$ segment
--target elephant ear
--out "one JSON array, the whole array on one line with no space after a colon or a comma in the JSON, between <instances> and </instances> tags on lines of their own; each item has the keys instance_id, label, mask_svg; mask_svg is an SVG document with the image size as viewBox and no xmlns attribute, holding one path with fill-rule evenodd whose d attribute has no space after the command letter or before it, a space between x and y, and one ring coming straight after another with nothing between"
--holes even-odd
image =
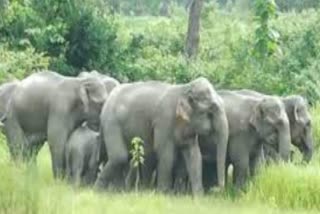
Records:
<instances>
[{"instance_id":1,"label":"elephant ear","mask_svg":"<svg viewBox=\"0 0 320 214\"><path fill-rule=\"evenodd\" d=\"M190 117L192 112L192 108L188 100L189 99L184 98L180 98L177 103L176 110L176 117L177 121L183 122L184 123L188 123L190 121Z\"/></svg>"},{"instance_id":2,"label":"elephant ear","mask_svg":"<svg viewBox=\"0 0 320 214\"><path fill-rule=\"evenodd\" d=\"M286 97L282 100L286 108L286 112L288 113L289 120L292 122L303 122L303 115L305 110L303 109L305 105L306 107L307 105L307 101L302 96L298 95L293 95Z\"/></svg>"},{"instance_id":3,"label":"elephant ear","mask_svg":"<svg viewBox=\"0 0 320 214\"><path fill-rule=\"evenodd\" d=\"M80 86L80 97L84 107L84 112L87 113L89 112L89 101L88 94L86 88L82 86L81 88Z\"/></svg>"},{"instance_id":4,"label":"elephant ear","mask_svg":"<svg viewBox=\"0 0 320 214\"><path fill-rule=\"evenodd\" d=\"M263 109L261 104L260 102L254 107L252 115L250 117L249 122L254 128L258 129L258 121L262 121L261 120L263 117Z\"/></svg>"},{"instance_id":5,"label":"elephant ear","mask_svg":"<svg viewBox=\"0 0 320 214\"><path fill-rule=\"evenodd\" d=\"M83 103L84 107L84 111L87 112L89 111L89 103L92 102L96 104L102 104L105 100L107 96L107 92L103 84L97 80L92 79L94 78L90 78L82 81L80 89L80 97Z\"/></svg>"},{"instance_id":6,"label":"elephant ear","mask_svg":"<svg viewBox=\"0 0 320 214\"><path fill-rule=\"evenodd\" d=\"M298 103L295 103L293 107L293 116L294 120L298 122L302 122L302 118L298 115L300 115L300 105L299 107Z\"/></svg>"}]
</instances>

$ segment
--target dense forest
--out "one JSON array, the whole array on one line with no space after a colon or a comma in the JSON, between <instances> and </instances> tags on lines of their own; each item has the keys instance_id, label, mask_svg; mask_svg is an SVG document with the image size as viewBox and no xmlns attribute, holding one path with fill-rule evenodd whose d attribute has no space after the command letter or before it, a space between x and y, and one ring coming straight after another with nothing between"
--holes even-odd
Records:
<instances>
[{"instance_id":1,"label":"dense forest","mask_svg":"<svg viewBox=\"0 0 320 214\"><path fill-rule=\"evenodd\" d=\"M57 1L53 0L3 1L2 6L0 26L1 70L1 80L11 76L22 77L36 69L47 68L66 75L77 75L80 71L95 69L124 81L131 81L141 79L150 79L167 80L173 82L185 82L199 75L207 76L217 87L230 88L250 88L269 93L285 94L296 93L306 95L312 104L319 99L318 81L319 37L319 15L317 9L319 3L315 0L299 1L276 1L277 5L256 1L241 0L235 1L204 1L201 10L200 44L197 56L191 60L187 60L184 56L188 23L188 1L145 1L141 0L131 1L111 1L82 0Z\"/></svg>"},{"instance_id":2,"label":"dense forest","mask_svg":"<svg viewBox=\"0 0 320 214\"><path fill-rule=\"evenodd\" d=\"M0 84L15 79L22 79L39 70L48 69L66 76L76 76L83 71L95 70L119 80L121 83L142 80L158 80L174 83L185 83L201 76L208 78L216 89L251 89L268 94L285 95L298 94L307 98L311 113L315 152L313 160L307 166L300 164L300 156L297 151L296 162L267 168L249 184L247 190L239 194L231 189L224 193L215 193L196 200L186 196L180 197L166 196L153 192L131 193L125 196L121 193L100 195L88 189L74 190L62 181L53 180L51 172L48 148L42 149L38 162L38 169L24 165L14 166L10 163L4 135L0 140L0 174L3 179L0 183L0 213L86 213L127 212L130 208L130 213L162 213L166 212L185 213L208 213L213 210L223 213L254 213L266 211L270 213L317 213L320 208L320 172L319 168L320 112L320 0L314 0L0 0Z\"/></svg>"}]
</instances>

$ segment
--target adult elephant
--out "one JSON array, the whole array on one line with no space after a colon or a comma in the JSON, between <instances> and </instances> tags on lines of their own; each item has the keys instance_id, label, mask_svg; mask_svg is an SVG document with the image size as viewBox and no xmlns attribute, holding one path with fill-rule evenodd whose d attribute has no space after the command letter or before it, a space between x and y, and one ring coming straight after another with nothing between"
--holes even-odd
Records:
<instances>
[{"instance_id":1,"label":"adult elephant","mask_svg":"<svg viewBox=\"0 0 320 214\"><path fill-rule=\"evenodd\" d=\"M104 84L106 88L108 93L109 93L116 87L120 85L120 82L114 78L110 77L106 75L102 74L95 70L93 70L90 72L84 71L79 74L79 77L95 77L100 79Z\"/></svg>"},{"instance_id":2,"label":"adult elephant","mask_svg":"<svg viewBox=\"0 0 320 214\"><path fill-rule=\"evenodd\" d=\"M241 95L231 91L219 91L219 95L221 96L225 103L229 127L229 138L227 158L228 162L234 166L233 175L234 184L239 188L243 187L246 182L249 174L253 176L262 154L262 145L277 152L283 160L287 161L289 159L290 151L290 144L291 140L290 133L289 121L285 111L285 107L279 98L275 97L266 97L262 99Z\"/></svg>"},{"instance_id":3,"label":"adult elephant","mask_svg":"<svg viewBox=\"0 0 320 214\"><path fill-rule=\"evenodd\" d=\"M96 78L90 77L65 77L51 71L42 71L31 75L20 82L16 88L11 100L8 116L5 122L5 129L8 140L9 147L13 156L17 159L21 154L23 159L28 160L37 153L47 139L51 155L53 172L55 177L64 175L65 167L65 145L70 135L83 121L87 121L89 126L93 129L97 129L99 125L99 117L102 106L107 96L106 90L102 82Z\"/></svg>"},{"instance_id":4,"label":"adult elephant","mask_svg":"<svg viewBox=\"0 0 320 214\"><path fill-rule=\"evenodd\" d=\"M290 131L288 118L285 112L285 107L279 98L275 97L266 97L261 99L251 96L242 95L232 91L217 91L225 103L225 109L228 121L229 133L227 156L227 166L232 164L234 168L233 173L233 181L237 189L242 188L250 175L254 175L256 169L262 158L262 146L274 151L279 154L281 158L285 161L289 159L290 147ZM203 159L203 183L206 191L215 184L217 180L215 165L216 161L215 151L217 149L211 145L209 147L207 142L212 140L210 135L199 135L199 143ZM176 180L184 179L184 174L181 168ZM177 185L178 189L180 192L181 186ZM227 172L228 167L225 168ZM185 183L181 183L185 186Z\"/></svg>"},{"instance_id":5,"label":"adult elephant","mask_svg":"<svg viewBox=\"0 0 320 214\"><path fill-rule=\"evenodd\" d=\"M291 141L294 146L296 146L303 155L303 161L308 162L312 159L313 149L312 131L311 124L311 118L310 114L308 110L308 105L306 100L302 96L296 95L290 95L292 96L280 97L285 106L286 113L289 119L291 136ZM241 89L243 90L234 91L240 94L252 96L262 98L269 96L255 91L246 89ZM274 156L270 150L271 157Z\"/></svg>"},{"instance_id":6,"label":"adult elephant","mask_svg":"<svg viewBox=\"0 0 320 214\"><path fill-rule=\"evenodd\" d=\"M220 187L224 187L226 148L227 150L228 129L228 125L223 102L207 79L203 78L199 78L189 83L178 85L173 85L154 81L123 84L113 90L103 108L101 115L101 120L102 134L106 147L108 156L108 160L96 182L96 188L107 187L117 173L121 171L127 165L129 157L128 146L132 138L138 136L144 140L145 156L155 153L157 161L157 188L162 191L167 191L171 188L172 182L172 171L176 156L177 150L182 153L191 182L192 190L194 194L203 193L201 170L201 155L198 144L197 138L199 134L204 134L211 133L215 140L208 143L217 143L217 157L218 183Z\"/></svg>"}]
</instances>

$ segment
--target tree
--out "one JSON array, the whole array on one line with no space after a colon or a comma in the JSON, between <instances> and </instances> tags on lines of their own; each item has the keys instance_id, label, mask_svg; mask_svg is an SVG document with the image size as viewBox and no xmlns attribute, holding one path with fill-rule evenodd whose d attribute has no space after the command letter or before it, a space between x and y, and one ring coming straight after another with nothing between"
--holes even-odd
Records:
<instances>
[{"instance_id":1,"label":"tree","mask_svg":"<svg viewBox=\"0 0 320 214\"><path fill-rule=\"evenodd\" d=\"M255 41L256 41L254 45L253 54L256 58L260 64L262 68L263 68L266 61L275 53L281 51L278 45L279 34L270 24L271 19L276 17L277 7L274 0L255 0L255 17L258 25L255 31Z\"/></svg>"},{"instance_id":2,"label":"tree","mask_svg":"<svg viewBox=\"0 0 320 214\"><path fill-rule=\"evenodd\" d=\"M190 7L189 16L188 27L186 43L185 49L185 53L187 58L196 57L198 50L200 38L200 16L203 2L201 1L203 0L193 0Z\"/></svg>"}]
</instances>

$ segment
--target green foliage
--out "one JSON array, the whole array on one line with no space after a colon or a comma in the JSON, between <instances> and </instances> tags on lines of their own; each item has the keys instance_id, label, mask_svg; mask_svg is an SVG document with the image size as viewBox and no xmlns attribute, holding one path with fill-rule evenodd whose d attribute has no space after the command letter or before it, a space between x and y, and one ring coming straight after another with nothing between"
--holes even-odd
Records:
<instances>
[{"instance_id":1,"label":"green foliage","mask_svg":"<svg viewBox=\"0 0 320 214\"><path fill-rule=\"evenodd\" d=\"M255 12L256 18L258 22L258 26L255 32L255 41L253 53L261 63L263 64L266 59L275 52L278 47L277 44L279 34L273 29L269 26L270 19L274 18L276 14L276 5L274 0L255 0Z\"/></svg>"},{"instance_id":2,"label":"green foliage","mask_svg":"<svg viewBox=\"0 0 320 214\"><path fill-rule=\"evenodd\" d=\"M99 70L112 67L114 62L113 60L114 56L114 52L117 50L116 37L116 26L108 17L104 16L97 11L87 10L89 9L84 9L71 23L68 32L66 36L66 40L68 41L68 46L66 52L66 58L69 64L78 70L82 68L88 69L88 70L96 68Z\"/></svg>"},{"instance_id":3,"label":"green foliage","mask_svg":"<svg viewBox=\"0 0 320 214\"><path fill-rule=\"evenodd\" d=\"M28 48L23 51L16 52L7 49L9 48L0 44L0 83L10 80L17 78L17 79L21 79L29 75L36 70L45 69L49 66L49 59L43 55L35 52L34 48Z\"/></svg>"},{"instance_id":4,"label":"green foliage","mask_svg":"<svg viewBox=\"0 0 320 214\"><path fill-rule=\"evenodd\" d=\"M138 137L136 137L132 139L131 144L132 147L130 151L131 156L131 160L130 161L132 167L137 168L144 163L144 149L143 145L144 143L142 139Z\"/></svg>"},{"instance_id":5,"label":"green foliage","mask_svg":"<svg viewBox=\"0 0 320 214\"><path fill-rule=\"evenodd\" d=\"M144 163L144 147L143 145L144 143L142 139L138 137L134 137L131 142L131 150L129 151L131 156L130 165L130 167L127 178L126 179L126 186L129 187L130 187L132 181L131 178L133 172L135 172L135 180L134 178L135 184L135 190L138 191L139 189L140 175L141 171L141 167Z\"/></svg>"},{"instance_id":6,"label":"green foliage","mask_svg":"<svg viewBox=\"0 0 320 214\"><path fill-rule=\"evenodd\" d=\"M50 69L55 70L66 75L77 75L81 69L91 69L106 70L114 68L115 49L117 49L116 38L116 26L111 17L106 16L102 10L94 8L90 1L80 1L73 0L65 1L43 0L45 1L34 0L21 3L15 1L11 3L0 21L0 42L7 42L12 49L23 50L31 46L38 52L43 52L50 57Z\"/></svg>"},{"instance_id":7,"label":"green foliage","mask_svg":"<svg viewBox=\"0 0 320 214\"><path fill-rule=\"evenodd\" d=\"M249 88L267 93L283 95L297 93L305 95L312 104L320 99L319 83L320 35L320 16L318 12L313 10L297 13L276 14L275 2L258 0L255 5L255 15L247 14L247 18L231 11L221 10L215 2L205 4L201 22L202 26L199 58L192 62L188 62L182 57L187 23L187 12L176 6L171 7L173 12L170 18L145 16L133 17L128 17L117 15L110 15L104 10L97 6L105 4L97 0L82 0L80 4L75 4L75 0L60 2L49 0L41 1L33 0L23 4L18 1L11 3L0 22L0 29L1 41L6 41L10 50L21 51L31 48L36 54L41 53L49 58L49 68L65 75L77 75L82 69L89 70L95 69L113 76L121 81L132 81L153 79L181 83L187 82L198 76L204 76L210 79L217 88Z\"/></svg>"}]
</instances>

